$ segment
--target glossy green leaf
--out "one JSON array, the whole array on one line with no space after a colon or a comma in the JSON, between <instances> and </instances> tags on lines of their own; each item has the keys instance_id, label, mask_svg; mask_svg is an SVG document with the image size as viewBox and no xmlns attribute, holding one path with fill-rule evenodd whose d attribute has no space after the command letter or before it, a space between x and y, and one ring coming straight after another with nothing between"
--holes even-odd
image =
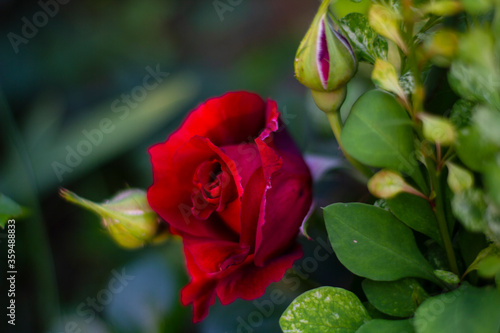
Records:
<instances>
[{"instance_id":1,"label":"glossy green leaf","mask_svg":"<svg viewBox=\"0 0 500 333\"><path fill-rule=\"evenodd\" d=\"M387 204L390 210L395 216L409 227L430 237L435 240L440 244L442 244L442 240L438 228L438 223L435 215L429 203L424 199L408 193L403 193L391 199L387 200Z\"/></svg>"},{"instance_id":2,"label":"glossy green leaf","mask_svg":"<svg viewBox=\"0 0 500 333\"><path fill-rule=\"evenodd\" d=\"M283 332L297 333L301 332L308 333L354 333L362 325L371 319L359 299L351 292L340 288L328 287L322 287L306 292L295 299L284 312L280 319L280 325Z\"/></svg>"},{"instance_id":3,"label":"glossy green leaf","mask_svg":"<svg viewBox=\"0 0 500 333\"><path fill-rule=\"evenodd\" d=\"M405 110L391 95L378 90L372 90L362 95L353 106L350 114L345 123L341 137L342 143L345 149L351 156L367 165L411 173L415 172L416 167L411 162L414 149L412 128L410 120Z\"/></svg>"},{"instance_id":4,"label":"glossy green leaf","mask_svg":"<svg viewBox=\"0 0 500 333\"><path fill-rule=\"evenodd\" d=\"M433 281L437 281L432 268L419 251L411 230L390 213L378 207L359 203L353 203L347 204L337 203L329 206L324 209L325 222L330 241L335 252L342 264L355 274L377 281L392 281L407 277L420 277Z\"/></svg>"},{"instance_id":5,"label":"glossy green leaf","mask_svg":"<svg viewBox=\"0 0 500 333\"><path fill-rule=\"evenodd\" d=\"M500 293L496 290L492 288L479 288L464 284L459 288L452 292L433 297L426 300L417 310L414 319L413 324L417 333L498 333L500 329Z\"/></svg>"},{"instance_id":6,"label":"glossy green leaf","mask_svg":"<svg viewBox=\"0 0 500 333\"><path fill-rule=\"evenodd\" d=\"M486 165L492 161L496 152L500 149L492 142L485 138L478 127L474 124L459 131L458 139L455 145L455 147L457 154L466 166L475 171L482 171Z\"/></svg>"},{"instance_id":7,"label":"glossy green leaf","mask_svg":"<svg viewBox=\"0 0 500 333\"><path fill-rule=\"evenodd\" d=\"M414 331L413 327L410 320L393 320L375 319L363 325L356 333L413 333Z\"/></svg>"},{"instance_id":8,"label":"glossy green leaf","mask_svg":"<svg viewBox=\"0 0 500 333\"><path fill-rule=\"evenodd\" d=\"M23 215L23 208L18 204L8 197L3 194L0 193L0 227L4 229L5 225L9 219L21 216Z\"/></svg>"},{"instance_id":9,"label":"glossy green leaf","mask_svg":"<svg viewBox=\"0 0 500 333\"><path fill-rule=\"evenodd\" d=\"M388 45L386 40L375 32L370 26L368 20L363 14L357 13L350 13L342 19L340 21L341 26L348 37L355 52L358 60L368 62L373 64L377 58L386 59L387 57Z\"/></svg>"},{"instance_id":10,"label":"glossy green leaf","mask_svg":"<svg viewBox=\"0 0 500 333\"><path fill-rule=\"evenodd\" d=\"M417 280L410 278L407 278L395 281L383 281L363 280L362 287L370 303L378 310L386 314L397 317L410 317L415 311L420 303L422 303L428 296L424 289L420 285Z\"/></svg>"}]
</instances>

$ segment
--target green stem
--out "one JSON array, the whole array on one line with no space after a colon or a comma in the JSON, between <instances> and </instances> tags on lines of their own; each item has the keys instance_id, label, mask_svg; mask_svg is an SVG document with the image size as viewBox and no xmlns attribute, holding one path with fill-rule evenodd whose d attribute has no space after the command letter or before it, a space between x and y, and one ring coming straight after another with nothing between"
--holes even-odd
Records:
<instances>
[{"instance_id":1,"label":"green stem","mask_svg":"<svg viewBox=\"0 0 500 333\"><path fill-rule=\"evenodd\" d=\"M369 168L353 158L346 152L342 144L341 139L342 123L341 119L340 110L335 112L327 112L326 114L333 132L340 148L344 155L347 160L359 171L368 178L370 178L373 176L373 172Z\"/></svg>"},{"instance_id":2,"label":"green stem","mask_svg":"<svg viewBox=\"0 0 500 333\"><path fill-rule=\"evenodd\" d=\"M444 244L447 257L450 267L453 273L459 276L459 272L457 263L451 240L445 213L443 197L443 193L441 189L441 186L439 177L436 173L436 169L434 161L430 158L426 156L426 162L429 173L430 179L436 196L435 199L435 212L438 222L439 231Z\"/></svg>"}]
</instances>

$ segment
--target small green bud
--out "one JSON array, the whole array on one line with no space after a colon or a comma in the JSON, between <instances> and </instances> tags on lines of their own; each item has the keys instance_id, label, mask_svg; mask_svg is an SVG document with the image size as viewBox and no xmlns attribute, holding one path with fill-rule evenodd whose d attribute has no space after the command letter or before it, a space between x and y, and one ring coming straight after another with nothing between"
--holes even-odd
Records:
<instances>
[{"instance_id":1,"label":"small green bud","mask_svg":"<svg viewBox=\"0 0 500 333\"><path fill-rule=\"evenodd\" d=\"M460 278L455 274L449 271L441 270L435 270L434 272L435 276L439 278L442 281L450 285L458 285L460 282Z\"/></svg>"},{"instance_id":2,"label":"small green bud","mask_svg":"<svg viewBox=\"0 0 500 333\"><path fill-rule=\"evenodd\" d=\"M419 113L418 116L423 124L423 134L425 138L434 143L439 144L443 146L447 146L452 144L456 141L457 136L455 128L452 123L448 120L444 118L437 116L424 113Z\"/></svg>"},{"instance_id":3,"label":"small green bud","mask_svg":"<svg viewBox=\"0 0 500 333\"><path fill-rule=\"evenodd\" d=\"M384 60L377 58L375 62L374 68L372 72L372 80L376 86L380 88L389 92L393 93L401 99L404 100L406 99L406 95L398 80L398 75L394 66L390 63Z\"/></svg>"},{"instance_id":4,"label":"small green bud","mask_svg":"<svg viewBox=\"0 0 500 333\"><path fill-rule=\"evenodd\" d=\"M393 171L384 169L378 172L369 180L368 184L368 188L370 192L376 197L383 199L390 199L394 197L399 194L404 192L416 195L427 199L424 195L405 182L404 178L402 177L400 173Z\"/></svg>"},{"instance_id":5,"label":"small green bud","mask_svg":"<svg viewBox=\"0 0 500 333\"><path fill-rule=\"evenodd\" d=\"M127 248L136 248L153 241L159 228L159 218L148 204L145 191L136 189L126 190L117 194L117 195L101 204L98 204L86 199L80 197L74 193L65 189L60 189L60 195L66 200L81 206L95 213L101 217L103 225L108 231L113 239L121 246Z\"/></svg>"},{"instance_id":6,"label":"small green bud","mask_svg":"<svg viewBox=\"0 0 500 333\"><path fill-rule=\"evenodd\" d=\"M474 178L472 173L466 169L459 166L451 162L447 162L446 164L448 168L448 174L447 181L449 186L454 193L458 193L468 189L472 188L474 184Z\"/></svg>"},{"instance_id":7,"label":"small green bud","mask_svg":"<svg viewBox=\"0 0 500 333\"><path fill-rule=\"evenodd\" d=\"M393 9L380 4L373 4L370 9L368 18L371 26L377 33L391 40L396 43L401 50L406 54L408 53L408 48L405 43L401 35L400 29L401 19L401 15Z\"/></svg>"},{"instance_id":8,"label":"small green bud","mask_svg":"<svg viewBox=\"0 0 500 333\"><path fill-rule=\"evenodd\" d=\"M311 90L312 96L314 101L318 108L326 113L333 112L337 112L340 108L344 101L346 97L347 90L346 86L343 86L338 89L330 92L320 91Z\"/></svg>"},{"instance_id":9,"label":"small green bud","mask_svg":"<svg viewBox=\"0 0 500 333\"><path fill-rule=\"evenodd\" d=\"M329 6L330 0L324 0L319 9L309 29L301 43L297 52L295 60L295 74L299 82L312 90L321 91L334 91L345 85L355 74L357 67L357 62L352 48L348 41L342 34L338 25L330 15L329 10Z\"/></svg>"}]
</instances>

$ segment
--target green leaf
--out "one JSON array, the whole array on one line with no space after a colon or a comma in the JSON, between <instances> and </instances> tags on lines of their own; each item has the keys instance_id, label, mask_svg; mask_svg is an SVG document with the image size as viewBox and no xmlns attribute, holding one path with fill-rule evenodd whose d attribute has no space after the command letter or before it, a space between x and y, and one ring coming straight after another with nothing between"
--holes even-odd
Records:
<instances>
[{"instance_id":1,"label":"green leaf","mask_svg":"<svg viewBox=\"0 0 500 333\"><path fill-rule=\"evenodd\" d=\"M473 119L477 125L482 136L487 140L499 146L500 146L500 131L498 131L500 124L500 113L487 107L481 106L475 109Z\"/></svg>"},{"instance_id":2,"label":"green leaf","mask_svg":"<svg viewBox=\"0 0 500 333\"><path fill-rule=\"evenodd\" d=\"M372 319L392 319L392 317L384 313L383 313L374 307L370 302L366 301L367 302L363 302L363 304L369 315Z\"/></svg>"},{"instance_id":3,"label":"green leaf","mask_svg":"<svg viewBox=\"0 0 500 333\"><path fill-rule=\"evenodd\" d=\"M484 168L483 177L483 183L489 198L492 199L496 203L497 207L500 207L500 160L496 159L494 162L490 163Z\"/></svg>"},{"instance_id":4,"label":"green leaf","mask_svg":"<svg viewBox=\"0 0 500 333\"><path fill-rule=\"evenodd\" d=\"M379 281L392 281L407 277L420 277L436 282L438 281L433 273L433 269L418 250L412 231L390 213L380 208L360 203L352 203L348 204L336 203L325 208L324 213L327 231L333 248L341 263L354 273L360 276Z\"/></svg>"},{"instance_id":5,"label":"green leaf","mask_svg":"<svg viewBox=\"0 0 500 333\"><path fill-rule=\"evenodd\" d=\"M356 333L413 333L414 331L413 327L410 320L394 320L374 319L367 323L362 326Z\"/></svg>"},{"instance_id":6,"label":"green leaf","mask_svg":"<svg viewBox=\"0 0 500 333\"><path fill-rule=\"evenodd\" d=\"M497 77L480 66L473 64L468 64L458 59L457 61L453 62L448 75L448 78L450 85L454 91L465 99L475 102L485 102L497 107L499 106L499 97L497 92L500 88L500 82Z\"/></svg>"},{"instance_id":7,"label":"green leaf","mask_svg":"<svg viewBox=\"0 0 500 333\"><path fill-rule=\"evenodd\" d=\"M475 105L475 103L468 101L464 99L459 99L453 106L450 116L450 121L459 129L463 128L470 125L472 116L472 111Z\"/></svg>"},{"instance_id":8,"label":"green leaf","mask_svg":"<svg viewBox=\"0 0 500 333\"><path fill-rule=\"evenodd\" d=\"M495 154L499 149L494 143L486 139L477 125L473 124L474 125L464 128L459 131L458 139L455 144L455 148L458 156L466 166L475 171L482 171L486 165L488 165L493 159Z\"/></svg>"},{"instance_id":9,"label":"green leaf","mask_svg":"<svg viewBox=\"0 0 500 333\"><path fill-rule=\"evenodd\" d=\"M458 243L461 255L463 259L465 266L471 266L483 250L488 247L489 243L487 240L485 235L481 233L473 233L469 232L464 229L460 229L458 233Z\"/></svg>"},{"instance_id":10,"label":"green leaf","mask_svg":"<svg viewBox=\"0 0 500 333\"><path fill-rule=\"evenodd\" d=\"M425 246L425 250L423 250L424 256L434 269L445 270L449 270L450 267L444 247L434 242L425 242L423 245Z\"/></svg>"},{"instance_id":11,"label":"green leaf","mask_svg":"<svg viewBox=\"0 0 500 333\"><path fill-rule=\"evenodd\" d=\"M500 258L500 249L494 244L490 244L488 247L482 250L468 268L464 274L464 276L473 271L479 269L481 262L490 257L496 257Z\"/></svg>"},{"instance_id":12,"label":"green leaf","mask_svg":"<svg viewBox=\"0 0 500 333\"><path fill-rule=\"evenodd\" d=\"M8 220L14 218L19 217L23 215L23 208L18 204L8 197L0 193L0 228L4 228Z\"/></svg>"},{"instance_id":13,"label":"green leaf","mask_svg":"<svg viewBox=\"0 0 500 333\"><path fill-rule=\"evenodd\" d=\"M374 65L376 58L387 59L388 45L386 40L375 32L370 26L366 17L360 13L350 13L339 21L344 31L349 39L359 61L366 61Z\"/></svg>"},{"instance_id":14,"label":"green leaf","mask_svg":"<svg viewBox=\"0 0 500 333\"><path fill-rule=\"evenodd\" d=\"M487 278L491 278L495 277L500 270L500 256L490 256L482 260L478 265L478 274L482 277Z\"/></svg>"},{"instance_id":15,"label":"green leaf","mask_svg":"<svg viewBox=\"0 0 500 333\"><path fill-rule=\"evenodd\" d=\"M362 283L362 287L370 303L378 310L386 314L397 317L409 317L413 315L419 304L423 302L429 296L416 280L411 278L406 278L400 280L387 282L383 281L364 280Z\"/></svg>"},{"instance_id":16,"label":"green leaf","mask_svg":"<svg viewBox=\"0 0 500 333\"><path fill-rule=\"evenodd\" d=\"M424 199L408 193L403 193L391 199L387 200L387 204L390 210L395 216L409 227L430 237L440 244L442 244L442 240L437 226L438 223L434 213L429 203Z\"/></svg>"},{"instance_id":17,"label":"green leaf","mask_svg":"<svg viewBox=\"0 0 500 333\"><path fill-rule=\"evenodd\" d=\"M488 206L485 213L484 218L488 226L488 231L485 233L489 240L495 242L500 248L500 208L493 203L489 202Z\"/></svg>"},{"instance_id":18,"label":"green leaf","mask_svg":"<svg viewBox=\"0 0 500 333\"><path fill-rule=\"evenodd\" d=\"M331 1L330 7L336 18L342 18L351 13L356 13L367 14L370 6L371 2L370 0L337 0L335 1Z\"/></svg>"},{"instance_id":19,"label":"green leaf","mask_svg":"<svg viewBox=\"0 0 500 333\"><path fill-rule=\"evenodd\" d=\"M483 192L478 189L470 189L456 194L455 195L452 200L452 207L454 215L459 219L467 230L474 232L484 232L488 229L487 221L483 219L487 206Z\"/></svg>"},{"instance_id":20,"label":"green leaf","mask_svg":"<svg viewBox=\"0 0 500 333\"><path fill-rule=\"evenodd\" d=\"M415 79L412 72L413 71L409 71L401 75L399 79L399 83L405 93L405 94L410 95L415 92Z\"/></svg>"},{"instance_id":21,"label":"green leaf","mask_svg":"<svg viewBox=\"0 0 500 333\"><path fill-rule=\"evenodd\" d=\"M357 296L350 292L341 288L327 287L321 287L306 292L295 299L284 312L280 319L280 325L284 333L290 332L297 333L301 332L308 333L324 332L327 333L354 333L362 325L371 319Z\"/></svg>"},{"instance_id":22,"label":"green leaf","mask_svg":"<svg viewBox=\"0 0 500 333\"><path fill-rule=\"evenodd\" d=\"M413 324L417 333L498 333L500 329L500 294L497 290L490 288L479 288L464 284L459 288L452 292L433 297L426 300L417 310L414 319Z\"/></svg>"},{"instance_id":23,"label":"green leaf","mask_svg":"<svg viewBox=\"0 0 500 333\"><path fill-rule=\"evenodd\" d=\"M345 123L341 137L342 144L347 152L354 158L367 165L401 171L411 174L415 172L417 167L412 161L414 148L411 122L405 110L391 95L378 90L372 90L362 95L353 106L350 114Z\"/></svg>"},{"instance_id":24,"label":"green leaf","mask_svg":"<svg viewBox=\"0 0 500 333\"><path fill-rule=\"evenodd\" d=\"M494 1L490 0L462 0L462 4L463 4L465 10L469 13L473 15L477 15L484 14L491 9L492 5L493 5Z\"/></svg>"}]
</instances>

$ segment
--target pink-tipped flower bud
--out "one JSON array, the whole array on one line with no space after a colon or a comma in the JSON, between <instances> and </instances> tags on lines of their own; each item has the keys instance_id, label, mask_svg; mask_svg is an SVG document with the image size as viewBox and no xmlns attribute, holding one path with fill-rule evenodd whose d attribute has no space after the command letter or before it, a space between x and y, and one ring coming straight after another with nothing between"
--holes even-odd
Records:
<instances>
[{"instance_id":1,"label":"pink-tipped flower bud","mask_svg":"<svg viewBox=\"0 0 500 333\"><path fill-rule=\"evenodd\" d=\"M337 90L346 84L355 74L357 67L356 57L350 44L329 12L329 8L330 0L324 0L319 9L309 29L301 43L297 52L295 60L295 74L298 80L304 85L312 90L324 92Z\"/></svg>"}]
</instances>

